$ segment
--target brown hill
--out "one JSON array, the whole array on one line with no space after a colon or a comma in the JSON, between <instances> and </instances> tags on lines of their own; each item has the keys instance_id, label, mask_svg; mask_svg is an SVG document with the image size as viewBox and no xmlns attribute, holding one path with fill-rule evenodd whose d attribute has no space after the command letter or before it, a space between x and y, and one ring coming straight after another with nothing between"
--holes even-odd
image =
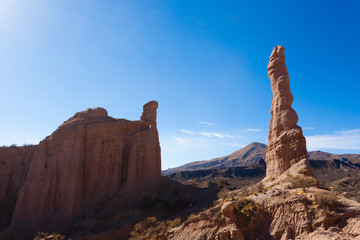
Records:
<instances>
[{"instance_id":1,"label":"brown hill","mask_svg":"<svg viewBox=\"0 0 360 240\"><path fill-rule=\"evenodd\" d=\"M236 151L229 155L212 159L212 160L192 162L175 168L172 168L162 171L162 175L166 176L176 172L187 171L200 170L220 168L235 167L242 167L246 166L257 165L261 159L264 160L266 159L266 145L262 143L254 142L245 147ZM360 162L360 154L334 154L321 151L309 151L308 156L309 160L337 160L346 162L350 162L355 164Z\"/></svg>"},{"instance_id":2,"label":"brown hill","mask_svg":"<svg viewBox=\"0 0 360 240\"><path fill-rule=\"evenodd\" d=\"M265 151L266 145L258 142L253 142L245 147L232 153L232 154L222 157L216 158L211 160L203 161L199 161L186 164L176 168L171 168L161 172L164 175L168 175L175 172L183 171L188 170L188 171L192 170L209 169L216 168L233 167L237 167L255 165L262 159L265 160Z\"/></svg>"},{"instance_id":3,"label":"brown hill","mask_svg":"<svg viewBox=\"0 0 360 240\"><path fill-rule=\"evenodd\" d=\"M353 163L360 163L360 154L334 154L321 151L310 151L308 155L309 155L309 159L318 160L334 160L349 161Z\"/></svg>"}]
</instances>

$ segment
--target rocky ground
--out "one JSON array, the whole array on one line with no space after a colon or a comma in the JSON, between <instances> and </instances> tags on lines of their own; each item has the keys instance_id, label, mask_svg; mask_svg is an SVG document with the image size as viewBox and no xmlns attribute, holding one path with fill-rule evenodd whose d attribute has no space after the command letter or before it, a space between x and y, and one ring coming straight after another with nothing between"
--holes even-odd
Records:
<instances>
[{"instance_id":1,"label":"rocky ground","mask_svg":"<svg viewBox=\"0 0 360 240\"><path fill-rule=\"evenodd\" d=\"M340 194L310 186L309 182L305 181L300 183L290 180L296 176L287 176L288 180L291 184L286 186L282 185L278 187L266 188L259 183L248 188L228 192L219 199L213 202L213 206L208 208L197 214L191 215L177 227L161 227L163 223L148 219L138 224L132 233L132 239L360 239L360 203L348 199Z\"/></svg>"}]
</instances>

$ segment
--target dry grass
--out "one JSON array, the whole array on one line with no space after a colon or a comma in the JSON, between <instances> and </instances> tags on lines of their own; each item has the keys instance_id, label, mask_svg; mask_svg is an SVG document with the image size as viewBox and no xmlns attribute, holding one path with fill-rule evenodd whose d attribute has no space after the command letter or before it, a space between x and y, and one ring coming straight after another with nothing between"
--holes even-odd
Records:
<instances>
[{"instance_id":1,"label":"dry grass","mask_svg":"<svg viewBox=\"0 0 360 240\"><path fill-rule=\"evenodd\" d=\"M225 198L224 199L228 197L229 195L229 190L225 188L222 188L217 195L219 199Z\"/></svg>"},{"instance_id":2,"label":"dry grass","mask_svg":"<svg viewBox=\"0 0 360 240\"><path fill-rule=\"evenodd\" d=\"M245 239L257 239L256 237L259 232L258 230L260 226L263 226L265 217L266 215L266 211L260 206L255 202L247 198L240 198L235 208L234 212L237 217L240 226L243 226L245 230L244 233Z\"/></svg>"},{"instance_id":3,"label":"dry grass","mask_svg":"<svg viewBox=\"0 0 360 240\"><path fill-rule=\"evenodd\" d=\"M32 240L71 240L71 239L66 237L66 236L59 234L55 233L49 234L51 233L39 232L38 232L37 236L34 236L36 237Z\"/></svg>"},{"instance_id":4,"label":"dry grass","mask_svg":"<svg viewBox=\"0 0 360 240\"><path fill-rule=\"evenodd\" d=\"M181 220L178 218L172 220L168 220L166 223L163 221L159 221L154 217L148 217L147 219L134 225L134 227L131 233L130 234L130 239L133 240L140 240L157 239L161 239L161 234L163 234L168 230L175 227L179 226L181 224Z\"/></svg>"},{"instance_id":5,"label":"dry grass","mask_svg":"<svg viewBox=\"0 0 360 240\"><path fill-rule=\"evenodd\" d=\"M291 185L292 188L294 189L298 188L302 188L303 192L308 192L309 187L315 186L316 184L316 179L313 177L298 174L298 175L293 176L289 178Z\"/></svg>"},{"instance_id":6,"label":"dry grass","mask_svg":"<svg viewBox=\"0 0 360 240\"><path fill-rule=\"evenodd\" d=\"M338 200L339 200L339 196L333 193L321 193L323 192L314 194L315 200L315 201L319 206L321 208L329 210L335 210L342 205L341 204Z\"/></svg>"}]
</instances>

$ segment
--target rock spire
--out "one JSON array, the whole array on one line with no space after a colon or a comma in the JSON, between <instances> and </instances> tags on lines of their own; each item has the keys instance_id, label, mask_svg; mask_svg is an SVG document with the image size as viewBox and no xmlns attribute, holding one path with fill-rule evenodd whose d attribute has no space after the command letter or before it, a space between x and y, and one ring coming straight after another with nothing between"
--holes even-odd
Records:
<instances>
[{"instance_id":1,"label":"rock spire","mask_svg":"<svg viewBox=\"0 0 360 240\"><path fill-rule=\"evenodd\" d=\"M298 118L297 114L291 106L293 101L293 96L290 89L289 77L285 63L284 46L276 46L272 52L268 66L268 75L271 81L272 95L271 115L272 115L269 127L268 140L268 144L266 150L266 162L267 166L266 173L266 177L277 177L289 169L293 165L302 160L306 161L306 166L309 166L307 156L306 141L303 135L301 127L297 126Z\"/></svg>"}]
</instances>

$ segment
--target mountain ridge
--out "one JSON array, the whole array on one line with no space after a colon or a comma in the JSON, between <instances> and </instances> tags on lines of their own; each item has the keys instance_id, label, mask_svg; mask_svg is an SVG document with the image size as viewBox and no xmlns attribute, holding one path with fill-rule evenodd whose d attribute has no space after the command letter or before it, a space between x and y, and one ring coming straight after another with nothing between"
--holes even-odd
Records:
<instances>
[{"instance_id":1,"label":"mountain ridge","mask_svg":"<svg viewBox=\"0 0 360 240\"><path fill-rule=\"evenodd\" d=\"M206 160L191 162L174 168L170 168L162 171L162 175L166 176L176 172L184 171L203 170L213 169L217 168L238 167L242 167L254 165L257 165L261 159L265 160L266 145L262 143L257 142L253 142L248 145L228 155L221 157L214 158L210 160ZM360 154L334 154L326 152L320 151L308 151L308 158L311 160L338 160L346 162L350 162L356 164L360 163Z\"/></svg>"}]
</instances>

